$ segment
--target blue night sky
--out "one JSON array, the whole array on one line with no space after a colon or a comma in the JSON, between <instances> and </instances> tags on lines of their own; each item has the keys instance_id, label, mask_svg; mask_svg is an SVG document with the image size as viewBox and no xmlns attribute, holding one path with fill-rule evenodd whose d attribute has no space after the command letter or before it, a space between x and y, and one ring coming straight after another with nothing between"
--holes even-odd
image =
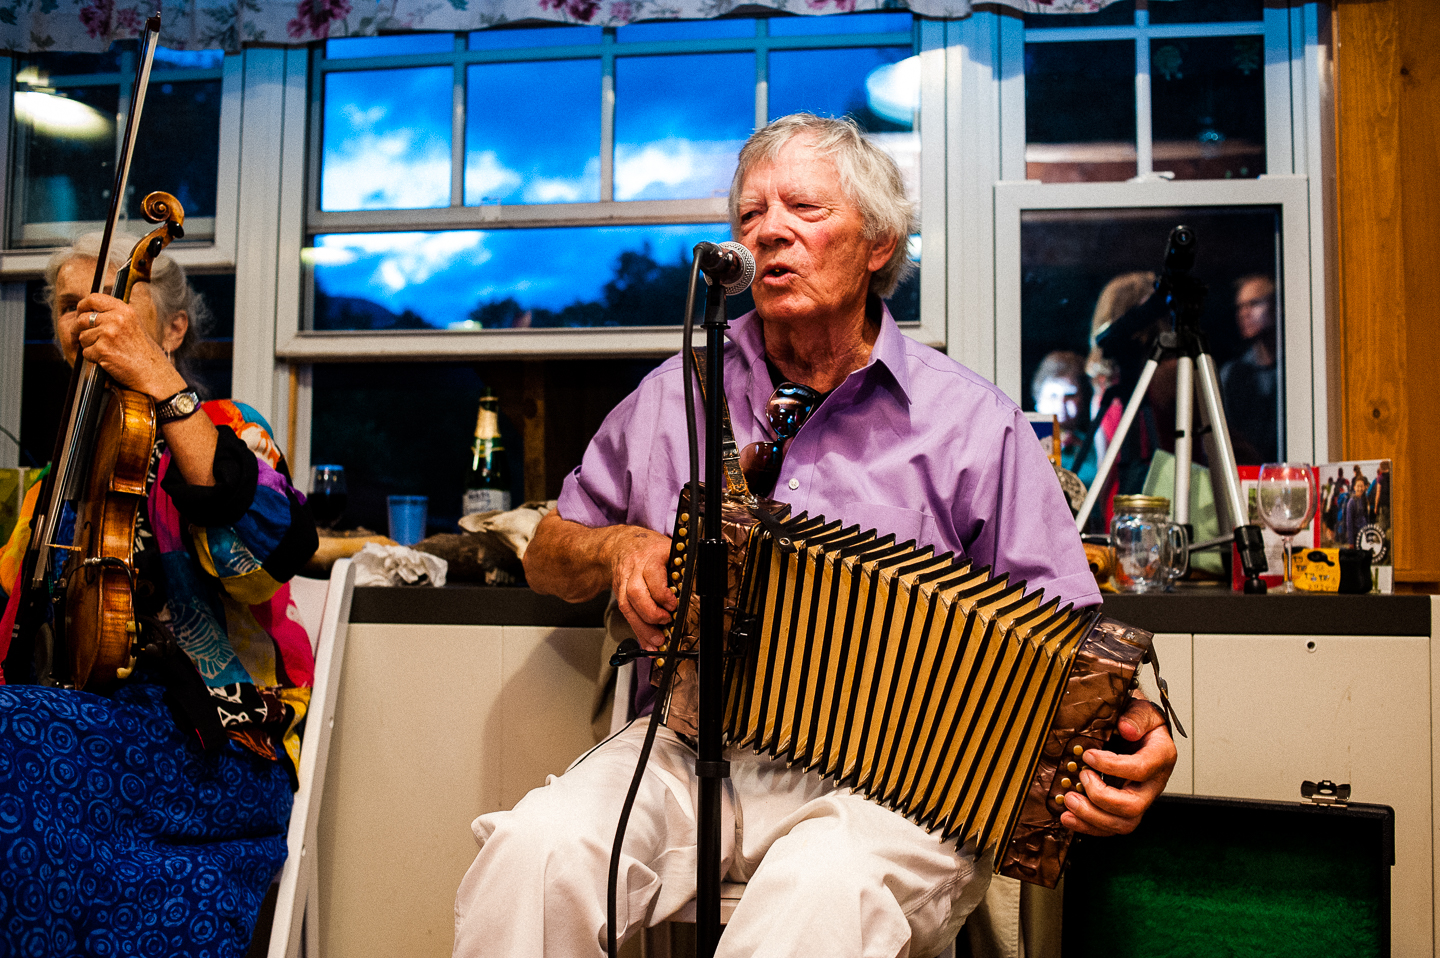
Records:
<instances>
[{"instance_id":1,"label":"blue night sky","mask_svg":"<svg viewBox=\"0 0 1440 958\"><path fill-rule=\"evenodd\" d=\"M650 257L664 265L686 262L695 242L729 239L727 224L555 228L320 235L305 253L319 289L330 295L369 300L396 314L409 308L439 329L462 321L480 303L512 297L524 307L554 309L598 298L622 251L650 247ZM466 205L592 202L600 200L601 61L591 58L473 65L467 68L463 200ZM619 57L616 62L614 197L617 201L725 196L738 151L754 125L755 58L748 52ZM322 210L425 209L450 205L452 68L437 66L328 73L325 82L321 193ZM918 135L905 131L919 85L907 48L772 51L769 64L771 115L803 109L836 116L857 108L888 124L876 138L918 181ZM676 323L680 317L656 317L656 323Z\"/></svg>"}]
</instances>

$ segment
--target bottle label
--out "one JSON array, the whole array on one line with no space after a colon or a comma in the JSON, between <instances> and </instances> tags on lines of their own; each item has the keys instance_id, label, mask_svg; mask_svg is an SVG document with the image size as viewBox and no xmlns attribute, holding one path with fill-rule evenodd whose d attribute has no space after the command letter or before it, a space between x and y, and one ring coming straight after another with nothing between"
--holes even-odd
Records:
<instances>
[{"instance_id":1,"label":"bottle label","mask_svg":"<svg viewBox=\"0 0 1440 958\"><path fill-rule=\"evenodd\" d=\"M497 489L470 489L465 491L463 499L462 515L468 515L495 510L508 511L511 507L511 495L509 491Z\"/></svg>"}]
</instances>

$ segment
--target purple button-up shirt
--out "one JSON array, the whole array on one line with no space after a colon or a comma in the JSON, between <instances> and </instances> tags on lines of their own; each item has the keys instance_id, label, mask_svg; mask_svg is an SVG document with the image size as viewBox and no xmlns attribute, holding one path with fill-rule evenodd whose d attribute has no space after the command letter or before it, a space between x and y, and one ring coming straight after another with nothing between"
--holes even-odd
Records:
<instances>
[{"instance_id":1,"label":"purple button-up shirt","mask_svg":"<svg viewBox=\"0 0 1440 958\"><path fill-rule=\"evenodd\" d=\"M1054 471L1020 409L993 384L939 352L905 337L886 310L868 364L852 373L824 401L789 444L772 498L790 503L793 510L878 530L971 560L1076 605L1098 604L1100 597ZM557 508L563 518L594 527L625 522L669 534L688 466L681 357L677 355L658 367L606 418L579 465L565 480ZM763 412L774 387L764 361L761 325L754 312L732 322L725 352L725 386L735 438L739 445L773 438ZM704 409L696 409L702 445L704 441Z\"/></svg>"}]
</instances>

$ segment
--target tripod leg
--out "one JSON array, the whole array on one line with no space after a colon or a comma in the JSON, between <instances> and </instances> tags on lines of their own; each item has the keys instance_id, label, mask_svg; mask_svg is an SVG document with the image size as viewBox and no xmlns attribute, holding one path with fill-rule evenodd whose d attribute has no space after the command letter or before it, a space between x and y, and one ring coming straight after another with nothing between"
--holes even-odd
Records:
<instances>
[{"instance_id":1,"label":"tripod leg","mask_svg":"<svg viewBox=\"0 0 1440 958\"><path fill-rule=\"evenodd\" d=\"M1076 530L1083 532L1097 501L1109 478L1124 441L1144 399L1150 383L1158 367L1156 359L1149 359L1143 368L1136 386L1125 408L1116 433L1108 447L1076 518Z\"/></svg>"},{"instance_id":2,"label":"tripod leg","mask_svg":"<svg viewBox=\"0 0 1440 958\"><path fill-rule=\"evenodd\" d=\"M1218 477L1223 497L1235 526L1234 536L1245 576L1245 592L1262 594L1267 589L1260 575L1267 567L1262 533L1258 527L1248 522L1249 510L1241 494L1237 465L1221 397L1217 373L1211 355L1202 351L1196 359L1200 396L1211 431L1210 438L1219 461L1211 461L1211 477Z\"/></svg>"},{"instance_id":3,"label":"tripod leg","mask_svg":"<svg viewBox=\"0 0 1440 958\"><path fill-rule=\"evenodd\" d=\"M1174 523L1188 528L1190 521L1190 468L1193 457L1193 362L1189 356L1182 356L1177 360L1176 399L1176 419L1174 475L1172 509Z\"/></svg>"}]
</instances>

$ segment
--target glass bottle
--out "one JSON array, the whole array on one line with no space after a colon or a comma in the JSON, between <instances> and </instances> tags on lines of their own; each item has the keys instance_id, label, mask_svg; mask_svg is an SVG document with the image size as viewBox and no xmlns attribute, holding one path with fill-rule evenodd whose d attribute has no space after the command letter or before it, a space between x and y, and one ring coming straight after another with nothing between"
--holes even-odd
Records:
<instances>
[{"instance_id":1,"label":"glass bottle","mask_svg":"<svg viewBox=\"0 0 1440 958\"><path fill-rule=\"evenodd\" d=\"M512 508L508 466L499 426L499 402L493 391L487 388L480 398L470 464L464 488L462 515L498 510L504 511Z\"/></svg>"}]
</instances>

